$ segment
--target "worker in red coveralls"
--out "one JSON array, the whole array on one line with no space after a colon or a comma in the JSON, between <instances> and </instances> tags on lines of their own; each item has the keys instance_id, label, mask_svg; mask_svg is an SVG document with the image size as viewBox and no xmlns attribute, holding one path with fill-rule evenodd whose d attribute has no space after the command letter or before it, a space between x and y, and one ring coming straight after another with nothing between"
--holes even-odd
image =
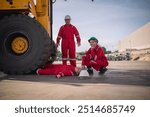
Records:
<instances>
[{"instance_id":1,"label":"worker in red coveralls","mask_svg":"<svg viewBox=\"0 0 150 117\"><path fill-rule=\"evenodd\" d=\"M62 26L61 27L59 31L58 36L56 40L56 43L57 47L59 46L61 38L62 40L61 48L62 52L62 57L63 65L66 65L67 63L67 59L69 56L70 60L70 64L74 66L76 66L76 48L75 44L74 37L75 36L77 40L77 45L79 46L81 45L81 41L79 33L76 27L71 24L70 25L71 19L71 18L68 14L66 17L65 15L65 20L66 24Z\"/></svg>"},{"instance_id":2,"label":"worker in red coveralls","mask_svg":"<svg viewBox=\"0 0 150 117\"><path fill-rule=\"evenodd\" d=\"M79 74L79 73L81 69L73 66L72 65L68 65L54 64L48 64L43 67L45 68L39 69L35 72L39 75L56 75L57 78L60 78L64 76L72 76L76 74L76 75Z\"/></svg>"},{"instance_id":3,"label":"worker in red coveralls","mask_svg":"<svg viewBox=\"0 0 150 117\"><path fill-rule=\"evenodd\" d=\"M87 70L90 75L93 75L93 71L92 67L93 68L97 71L99 71L99 75L102 74L104 74L107 70L108 63L107 58L106 58L102 49L98 44L98 40L94 37L92 37L88 40L91 46L91 48L86 52L85 56L82 57L82 67L84 70L86 65L87 66Z\"/></svg>"}]
</instances>

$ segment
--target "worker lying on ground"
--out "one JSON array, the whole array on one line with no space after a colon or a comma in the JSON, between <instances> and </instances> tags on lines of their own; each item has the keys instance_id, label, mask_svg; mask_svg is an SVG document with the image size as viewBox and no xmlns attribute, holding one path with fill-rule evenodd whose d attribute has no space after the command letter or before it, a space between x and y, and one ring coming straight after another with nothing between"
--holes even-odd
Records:
<instances>
[{"instance_id":1,"label":"worker lying on ground","mask_svg":"<svg viewBox=\"0 0 150 117\"><path fill-rule=\"evenodd\" d=\"M88 40L91 46L91 48L86 52L85 56L82 57L82 67L84 70L86 65L87 67L88 70L87 70L90 75L93 75L93 71L92 67L93 68L97 71L99 71L99 75L102 74L104 74L107 70L108 63L107 58L106 58L102 49L98 44L98 40L94 37L92 37Z\"/></svg>"},{"instance_id":2,"label":"worker lying on ground","mask_svg":"<svg viewBox=\"0 0 150 117\"><path fill-rule=\"evenodd\" d=\"M60 78L64 76L72 76L76 74L80 74L79 73L81 69L73 66L74 65L68 65L54 64L48 64L43 67L45 68L39 69L35 72L39 75L56 75L57 78Z\"/></svg>"}]
</instances>

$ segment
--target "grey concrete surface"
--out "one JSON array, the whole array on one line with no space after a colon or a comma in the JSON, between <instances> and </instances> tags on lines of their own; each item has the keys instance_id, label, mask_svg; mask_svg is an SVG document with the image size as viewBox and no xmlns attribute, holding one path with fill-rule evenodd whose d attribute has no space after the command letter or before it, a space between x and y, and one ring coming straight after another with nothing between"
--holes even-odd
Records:
<instances>
[{"instance_id":1,"label":"grey concrete surface","mask_svg":"<svg viewBox=\"0 0 150 117\"><path fill-rule=\"evenodd\" d=\"M134 100L141 99L150 99L150 62L132 61L128 62L124 61L126 62L109 62L109 65L108 70L105 75L98 77L91 77L84 79L80 79L76 76L72 77L65 77L62 79L57 79L53 76L46 75L40 76L34 74L28 75L8 75L1 73L0 74L0 99L34 99L64 99L98 99L112 99L116 100L121 99L136 99Z\"/></svg>"}]
</instances>

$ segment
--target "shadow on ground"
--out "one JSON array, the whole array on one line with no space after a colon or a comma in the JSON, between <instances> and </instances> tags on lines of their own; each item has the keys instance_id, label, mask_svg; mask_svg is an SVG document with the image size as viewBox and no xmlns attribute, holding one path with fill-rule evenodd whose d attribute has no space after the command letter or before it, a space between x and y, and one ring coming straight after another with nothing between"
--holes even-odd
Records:
<instances>
[{"instance_id":1,"label":"shadow on ground","mask_svg":"<svg viewBox=\"0 0 150 117\"><path fill-rule=\"evenodd\" d=\"M81 79L77 76L69 77L65 77L61 79L56 79L55 76L45 75L38 75L34 74L26 75L7 75L0 73L0 82L4 80L24 81L33 82L42 82L56 84L72 85L75 86L83 86L83 82L85 84L104 84L102 83L108 84L125 85L133 85L146 86L150 86L150 71L148 70L125 70L109 69L105 75L97 77L89 77Z\"/></svg>"}]
</instances>

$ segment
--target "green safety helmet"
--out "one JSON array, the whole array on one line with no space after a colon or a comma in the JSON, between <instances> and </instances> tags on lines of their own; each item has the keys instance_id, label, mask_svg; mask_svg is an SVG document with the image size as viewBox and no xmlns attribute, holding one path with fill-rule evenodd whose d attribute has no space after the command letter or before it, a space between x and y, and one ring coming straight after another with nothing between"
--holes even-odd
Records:
<instances>
[{"instance_id":1,"label":"green safety helmet","mask_svg":"<svg viewBox=\"0 0 150 117\"><path fill-rule=\"evenodd\" d=\"M91 40L95 40L98 44L98 39L94 37L92 37L87 41L90 42Z\"/></svg>"}]
</instances>

